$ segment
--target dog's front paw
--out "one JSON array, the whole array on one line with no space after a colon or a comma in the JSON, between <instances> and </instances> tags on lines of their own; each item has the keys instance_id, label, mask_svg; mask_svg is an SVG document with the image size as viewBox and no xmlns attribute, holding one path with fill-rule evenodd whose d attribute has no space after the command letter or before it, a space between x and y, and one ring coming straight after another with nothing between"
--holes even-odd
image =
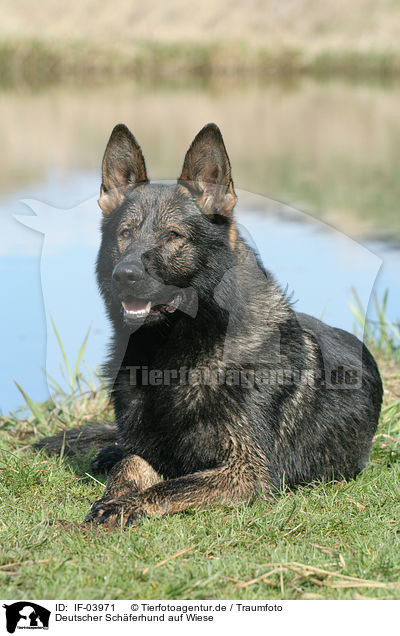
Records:
<instances>
[{"instance_id":1,"label":"dog's front paw","mask_svg":"<svg viewBox=\"0 0 400 636\"><path fill-rule=\"evenodd\" d=\"M94 503L89 513L85 518L85 522L92 522L102 526L104 524L110 527L119 527L122 525L127 527L138 524L141 519L147 516L146 512L142 509L138 501L132 498L103 498Z\"/></svg>"}]
</instances>

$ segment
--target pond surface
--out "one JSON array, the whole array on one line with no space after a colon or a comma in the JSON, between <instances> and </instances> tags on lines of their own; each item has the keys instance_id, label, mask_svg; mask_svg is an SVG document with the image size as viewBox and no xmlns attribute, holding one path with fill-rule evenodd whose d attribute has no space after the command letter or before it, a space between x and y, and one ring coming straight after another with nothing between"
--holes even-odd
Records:
<instances>
[{"instance_id":1,"label":"pond surface","mask_svg":"<svg viewBox=\"0 0 400 636\"><path fill-rule=\"evenodd\" d=\"M95 203L100 183L99 168L106 141L114 124L122 120L133 130L144 150L150 176L158 180L178 176L185 152L195 134L209 120L220 124L231 159L239 201L237 217L243 233L258 249L265 265L292 296L296 308L321 318L333 325L353 330L354 318L349 307L354 286L366 308L374 288L380 297L389 288L388 316L392 321L400 318L400 211L400 119L398 115L399 87L372 87L304 82L294 86L234 86L203 89L150 89L120 86L82 90L62 88L41 93L5 93L0 95L3 149L0 159L1 264L2 310L0 385L0 407L4 413L23 402L13 380L17 380L34 400L43 400L50 394L42 368L59 381L61 356L49 319L53 316L70 360L74 362L89 325L91 329L85 359L90 368L103 362L110 331L95 284L94 266L99 240L100 211ZM12 215L26 215L22 223ZM375 318L370 305L369 316Z\"/></svg>"}]
</instances>

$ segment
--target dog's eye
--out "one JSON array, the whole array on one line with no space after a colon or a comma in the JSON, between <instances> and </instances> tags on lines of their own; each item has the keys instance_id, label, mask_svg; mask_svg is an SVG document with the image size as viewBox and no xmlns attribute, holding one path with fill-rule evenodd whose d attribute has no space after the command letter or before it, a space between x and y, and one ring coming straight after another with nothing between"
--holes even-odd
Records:
<instances>
[{"instance_id":1,"label":"dog's eye","mask_svg":"<svg viewBox=\"0 0 400 636\"><path fill-rule=\"evenodd\" d=\"M180 237L182 236L178 233L174 231L169 231L167 235L168 240L172 240Z\"/></svg>"},{"instance_id":2,"label":"dog's eye","mask_svg":"<svg viewBox=\"0 0 400 636\"><path fill-rule=\"evenodd\" d=\"M120 238L126 239L130 239L132 235L130 230L127 228L125 228L121 230L120 234Z\"/></svg>"}]
</instances>

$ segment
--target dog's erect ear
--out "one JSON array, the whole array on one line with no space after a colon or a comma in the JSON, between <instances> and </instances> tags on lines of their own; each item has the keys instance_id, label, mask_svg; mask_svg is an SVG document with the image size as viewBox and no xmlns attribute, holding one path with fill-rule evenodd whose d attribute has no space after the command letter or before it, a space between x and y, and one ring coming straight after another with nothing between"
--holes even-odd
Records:
<instances>
[{"instance_id":1,"label":"dog's erect ear","mask_svg":"<svg viewBox=\"0 0 400 636\"><path fill-rule=\"evenodd\" d=\"M198 133L186 154L181 176L178 181L189 188L197 197L198 203L205 214L212 216L216 214L229 217L237 200L231 177L231 167L220 130L215 124L208 124Z\"/></svg>"},{"instance_id":2,"label":"dog's erect ear","mask_svg":"<svg viewBox=\"0 0 400 636\"><path fill-rule=\"evenodd\" d=\"M128 188L139 183L144 183L148 182L145 164L141 149L133 135L126 126L122 124L118 124L113 130L107 145L103 159L102 166L102 182L99 201L98 202L100 207L105 215L109 215L122 201Z\"/></svg>"}]
</instances>

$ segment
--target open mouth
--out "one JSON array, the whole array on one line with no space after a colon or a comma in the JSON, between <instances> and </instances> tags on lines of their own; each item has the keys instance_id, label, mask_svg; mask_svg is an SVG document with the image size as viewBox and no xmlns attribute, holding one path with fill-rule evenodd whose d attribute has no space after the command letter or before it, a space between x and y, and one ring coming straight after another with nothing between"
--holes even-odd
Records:
<instances>
[{"instance_id":1,"label":"open mouth","mask_svg":"<svg viewBox=\"0 0 400 636\"><path fill-rule=\"evenodd\" d=\"M181 302L181 296L178 294L168 302L164 303L160 303L153 301L148 301L141 299L136 299L132 297L128 297L121 302L124 309L124 317L130 319L146 318L147 316L152 315L171 314L177 310Z\"/></svg>"}]
</instances>

